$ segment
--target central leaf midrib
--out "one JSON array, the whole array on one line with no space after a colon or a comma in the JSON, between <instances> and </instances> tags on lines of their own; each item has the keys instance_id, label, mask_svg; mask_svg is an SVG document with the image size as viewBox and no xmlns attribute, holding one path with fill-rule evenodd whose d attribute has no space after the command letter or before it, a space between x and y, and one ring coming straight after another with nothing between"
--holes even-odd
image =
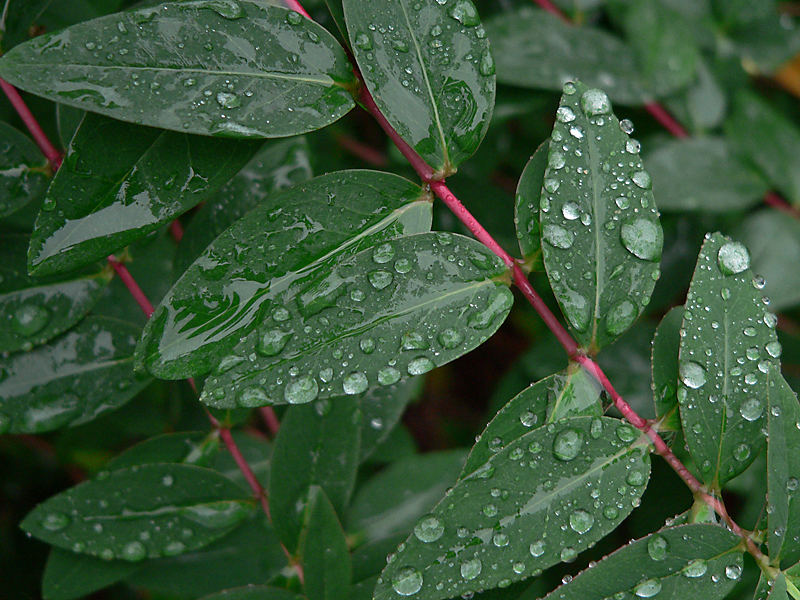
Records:
<instances>
[{"instance_id":1,"label":"central leaf midrib","mask_svg":"<svg viewBox=\"0 0 800 600\"><path fill-rule=\"evenodd\" d=\"M589 165L592 182L592 202L595 257L595 301L592 316L592 333L590 343L594 343L597 339L598 317L600 309L600 300L604 283L604 275L605 255L601 248L602 234L601 226L605 213L601 191L598 189L602 176L599 166L599 153L594 143L589 120L587 116L587 132L586 136L589 159Z\"/></svg>"}]
</instances>

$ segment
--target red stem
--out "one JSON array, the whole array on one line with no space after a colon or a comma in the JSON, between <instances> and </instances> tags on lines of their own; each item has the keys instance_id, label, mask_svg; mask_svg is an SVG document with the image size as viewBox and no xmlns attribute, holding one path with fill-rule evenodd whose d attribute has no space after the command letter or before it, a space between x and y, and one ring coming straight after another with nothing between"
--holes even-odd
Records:
<instances>
[{"instance_id":1,"label":"red stem","mask_svg":"<svg viewBox=\"0 0 800 600\"><path fill-rule=\"evenodd\" d=\"M797 219L800 219L800 209L792 205L774 191L770 191L765 194L764 201L766 204L791 216Z\"/></svg>"},{"instance_id":2,"label":"red stem","mask_svg":"<svg viewBox=\"0 0 800 600\"><path fill-rule=\"evenodd\" d=\"M310 16L299 2L295 0L284 0L284 2L288 8L297 12L301 14L310 20L312 19Z\"/></svg>"},{"instance_id":3,"label":"red stem","mask_svg":"<svg viewBox=\"0 0 800 600\"><path fill-rule=\"evenodd\" d=\"M125 265L117 260L112 254L106 258L141 309L148 318L153 314L154 310L153 306L136 281L130 273Z\"/></svg>"},{"instance_id":4,"label":"red stem","mask_svg":"<svg viewBox=\"0 0 800 600\"><path fill-rule=\"evenodd\" d=\"M571 19L562 11L549 0L534 0L534 2L540 6L544 10L558 17L567 23L572 24Z\"/></svg>"},{"instance_id":5,"label":"red stem","mask_svg":"<svg viewBox=\"0 0 800 600\"><path fill-rule=\"evenodd\" d=\"M0 86L10 102L29 131L38 146L50 164L51 168L55 172L60 166L63 158L61 153L50 141L16 89L10 84L0 78Z\"/></svg>"},{"instance_id":6,"label":"red stem","mask_svg":"<svg viewBox=\"0 0 800 600\"><path fill-rule=\"evenodd\" d=\"M382 152L348 136L344 135L338 137L339 144L346 150L366 163L376 167L384 167L388 165L388 159Z\"/></svg>"},{"instance_id":7,"label":"red stem","mask_svg":"<svg viewBox=\"0 0 800 600\"><path fill-rule=\"evenodd\" d=\"M268 430L272 436L276 436L279 433L280 423L272 407L267 406L261 408L260 411L265 424Z\"/></svg>"},{"instance_id":8,"label":"red stem","mask_svg":"<svg viewBox=\"0 0 800 600\"><path fill-rule=\"evenodd\" d=\"M683 126L658 102L653 101L645 104L644 107L669 133L678 138L688 138L689 134Z\"/></svg>"},{"instance_id":9,"label":"red stem","mask_svg":"<svg viewBox=\"0 0 800 600\"><path fill-rule=\"evenodd\" d=\"M176 219L170 223L169 229L171 235L173 239L176 243L180 243L183 238L184 234L184 230L182 225L180 221Z\"/></svg>"}]
</instances>

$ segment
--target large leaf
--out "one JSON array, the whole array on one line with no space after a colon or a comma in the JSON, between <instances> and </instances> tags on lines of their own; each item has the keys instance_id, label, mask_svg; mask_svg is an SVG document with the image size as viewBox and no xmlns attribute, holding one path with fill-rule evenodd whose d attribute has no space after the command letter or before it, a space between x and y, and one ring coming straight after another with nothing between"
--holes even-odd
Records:
<instances>
[{"instance_id":1,"label":"large leaf","mask_svg":"<svg viewBox=\"0 0 800 600\"><path fill-rule=\"evenodd\" d=\"M744 246L717 233L708 235L702 247L685 305L680 346L678 398L683 429L687 444L705 482L717 486L743 471L763 448L764 401L767 391L767 373L780 354L780 347L775 334L776 317L766 310L758 281L753 281L748 251Z\"/></svg>"},{"instance_id":2,"label":"large leaf","mask_svg":"<svg viewBox=\"0 0 800 600\"><path fill-rule=\"evenodd\" d=\"M360 0L344 0L343 4L350 40L363 77L377 105L388 121L436 172L444 176L454 172L457 166L475 152L488 128L494 105L496 83L494 61L477 10L471 0L453 0L449 3L400 0L389 2L364 2Z\"/></svg>"},{"instance_id":3,"label":"large leaf","mask_svg":"<svg viewBox=\"0 0 800 600\"><path fill-rule=\"evenodd\" d=\"M348 596L351 580L351 564L347 541L334 509L322 488L315 486L310 489L309 504L301 541L301 552L304 575L304 589L307 600L345 600Z\"/></svg>"},{"instance_id":4,"label":"large leaf","mask_svg":"<svg viewBox=\"0 0 800 600\"><path fill-rule=\"evenodd\" d=\"M310 280L324 276L336 261L377 241L429 230L431 219L431 203L420 187L394 175L368 171L346 171L325 175L267 198L219 236L183 275L156 310L146 329L138 350L140 359L150 371L162 378L178 379L208 372L222 361L226 368L236 358L223 359L241 339L263 321L275 323L269 331L287 331L283 324L300 317L294 305L310 286ZM250 352L254 351L257 340L252 339ZM228 398L229 405L235 405L235 398Z\"/></svg>"},{"instance_id":5,"label":"large leaf","mask_svg":"<svg viewBox=\"0 0 800 600\"><path fill-rule=\"evenodd\" d=\"M651 379L653 388L656 417L661 418L669 414L678 404L677 395L679 366L678 362L680 338L680 330L683 320L683 307L674 307L663 318L657 328L653 338L651 356ZM670 422L677 425L677 413Z\"/></svg>"},{"instance_id":6,"label":"large leaf","mask_svg":"<svg viewBox=\"0 0 800 600\"><path fill-rule=\"evenodd\" d=\"M767 460L768 466L767 472L769 509L767 511L769 556L774 561L779 560L785 567L800 561L800 406L794 392L781 375L777 367L773 366L768 375L765 413L766 411L768 448Z\"/></svg>"},{"instance_id":7,"label":"large leaf","mask_svg":"<svg viewBox=\"0 0 800 600\"><path fill-rule=\"evenodd\" d=\"M762 572L760 576L753 600L790 600L787 591L787 580L784 572L778 572L777 576L771 581Z\"/></svg>"},{"instance_id":8,"label":"large leaf","mask_svg":"<svg viewBox=\"0 0 800 600\"><path fill-rule=\"evenodd\" d=\"M204 596L201 600L302 600L303 596L295 594L288 590L283 588L263 585L249 585L241 587L228 589L208 596Z\"/></svg>"},{"instance_id":9,"label":"large leaf","mask_svg":"<svg viewBox=\"0 0 800 600\"><path fill-rule=\"evenodd\" d=\"M706 212L725 212L744 209L759 203L768 186L761 176L740 160L733 154L724 138L705 137L690 139L669 141L647 156L647 164L653 179L654 192L658 199L659 208L666 211L679 211L690 210Z\"/></svg>"},{"instance_id":10,"label":"large leaf","mask_svg":"<svg viewBox=\"0 0 800 600\"><path fill-rule=\"evenodd\" d=\"M519 10L507 11L487 21L486 27L491 41L497 67L497 77L501 83L537 89L560 90L565 81L580 80L590 85L604 88L616 102L624 104L642 104L645 95L638 72L634 51L617 38L601 30L590 27L577 27L564 23L561 19L542 10L525 7Z\"/></svg>"},{"instance_id":11,"label":"large leaf","mask_svg":"<svg viewBox=\"0 0 800 600\"><path fill-rule=\"evenodd\" d=\"M49 554L42 580L42 592L45 600L70 600L83 597L93 592L111 585L127 577L140 566L136 563L120 560L105 560L82 554L78 554L54 547Z\"/></svg>"},{"instance_id":12,"label":"large leaf","mask_svg":"<svg viewBox=\"0 0 800 600\"><path fill-rule=\"evenodd\" d=\"M603 417L573 417L530 432L495 454L484 466L458 482L430 514L419 521L413 533L397 551L383 572L375 592L376 600L395 599L400 595L416 595L427 600L436 600L520 580L561 561L570 561L616 527L638 504L649 476L649 457L634 428L617 420Z\"/></svg>"},{"instance_id":13,"label":"large leaf","mask_svg":"<svg viewBox=\"0 0 800 600\"><path fill-rule=\"evenodd\" d=\"M134 562L149 558L176 555L201 548L228 533L254 510L254 502L239 487L215 471L187 465L173 464L153 464L112 471L103 477L80 484L48 499L33 510L21 523L21 527L30 534L57 547L110 560L114 558Z\"/></svg>"},{"instance_id":14,"label":"large leaf","mask_svg":"<svg viewBox=\"0 0 800 600\"><path fill-rule=\"evenodd\" d=\"M29 276L26 269L26 255L29 239L29 235L3 233L0 248L0 345L0 351L11 352L23 349L28 350L67 330L85 316L99 300L104 290L113 277L110 268L96 268L58 278L37 279Z\"/></svg>"},{"instance_id":15,"label":"large leaf","mask_svg":"<svg viewBox=\"0 0 800 600\"><path fill-rule=\"evenodd\" d=\"M163 225L203 200L222 185L248 161L257 148L255 143L212 139L141 127L90 114L85 117L73 138L63 163L48 190L31 242L29 260L32 271L41 274L70 269L102 258Z\"/></svg>"},{"instance_id":16,"label":"large leaf","mask_svg":"<svg viewBox=\"0 0 800 600\"><path fill-rule=\"evenodd\" d=\"M343 49L324 28L292 11L249 0L187 0L107 16L72 26L61 32L43 35L15 48L0 60L0 76L21 88L55 101L127 121L187 133L240 137L281 137L318 129L345 115L354 105L349 90L355 79Z\"/></svg>"},{"instance_id":17,"label":"large leaf","mask_svg":"<svg viewBox=\"0 0 800 600\"><path fill-rule=\"evenodd\" d=\"M105 317L88 317L78 325L49 344L24 353L14 354L4 362L2 379L0 383L0 432L37 433L80 424L91 420L103 413L118 408L138 393L149 381L148 377L135 376L133 372L133 353L139 329L125 322Z\"/></svg>"},{"instance_id":18,"label":"large leaf","mask_svg":"<svg viewBox=\"0 0 800 600\"><path fill-rule=\"evenodd\" d=\"M544 262L555 294L580 343L591 349L597 349L609 343L630 327L648 303L659 272L663 235L651 189L651 179L639 156L639 144L625 133L629 124L621 124L613 114L608 96L600 89L590 89L580 83L566 83L550 142L548 162L540 204Z\"/></svg>"},{"instance_id":19,"label":"large leaf","mask_svg":"<svg viewBox=\"0 0 800 600\"><path fill-rule=\"evenodd\" d=\"M4 217L17 211L31 201L41 196L47 187L50 170L48 163L34 143L28 137L4 122L0 122L0 139L2 143L0 147L0 217Z\"/></svg>"},{"instance_id":20,"label":"large leaf","mask_svg":"<svg viewBox=\"0 0 800 600\"><path fill-rule=\"evenodd\" d=\"M313 404L290 407L283 418L271 461L272 473L269 497L275 530L286 548L292 553L297 550L312 485L321 488L337 513L342 514L352 493L359 464L361 414L358 399L351 397L319 401Z\"/></svg>"},{"instance_id":21,"label":"large leaf","mask_svg":"<svg viewBox=\"0 0 800 600\"><path fill-rule=\"evenodd\" d=\"M193 217L178 248L175 267L178 273L182 273L202 252L205 248L227 228L262 201L271 193L305 181L311 177L307 142L302 136L288 139L267 142L238 174L215 193Z\"/></svg>"},{"instance_id":22,"label":"large leaf","mask_svg":"<svg viewBox=\"0 0 800 600\"><path fill-rule=\"evenodd\" d=\"M547 164L548 143L544 142L537 149L528 162L518 182L515 199L515 219L516 232L522 256L528 261L535 261L541 253L541 236L539 218L539 207L544 175Z\"/></svg>"},{"instance_id":23,"label":"large leaf","mask_svg":"<svg viewBox=\"0 0 800 600\"><path fill-rule=\"evenodd\" d=\"M626 598L651 598L720 600L730 592L742 575L742 557L739 537L719 526L708 524L693 524L662 530L625 546L602 560L547 596L542 600L605 600L613 597Z\"/></svg>"}]
</instances>

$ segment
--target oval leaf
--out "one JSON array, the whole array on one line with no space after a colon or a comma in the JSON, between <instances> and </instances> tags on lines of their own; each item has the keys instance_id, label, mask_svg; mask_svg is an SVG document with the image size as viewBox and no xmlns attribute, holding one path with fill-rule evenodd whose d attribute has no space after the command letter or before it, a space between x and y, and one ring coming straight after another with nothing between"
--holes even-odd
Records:
<instances>
[{"instance_id":1,"label":"oval leaf","mask_svg":"<svg viewBox=\"0 0 800 600\"><path fill-rule=\"evenodd\" d=\"M481 468L458 482L430 514L419 521L413 533L399 549L384 570L375 591L375 600L381 600L416 595L427 600L438 600L523 579L558 562L571 560L615 528L638 504L649 476L650 458L634 429L618 420L604 417L574 417L530 432L497 453Z\"/></svg>"},{"instance_id":2,"label":"oval leaf","mask_svg":"<svg viewBox=\"0 0 800 600\"><path fill-rule=\"evenodd\" d=\"M333 396L360 394L372 386L391 385L406 377L421 375L467 353L491 337L507 317L514 298L506 283L507 266L477 241L450 233L424 233L382 243L348 257L343 257L329 270L304 278L292 305L285 301L283 305L232 350L233 359L208 378L200 400L217 407L255 406L273 403L297 404Z\"/></svg>"},{"instance_id":3,"label":"oval leaf","mask_svg":"<svg viewBox=\"0 0 800 600\"><path fill-rule=\"evenodd\" d=\"M525 260L534 263L538 262L538 258L541 254L541 236L539 218L539 207L544 175L547 164L548 149L549 145L547 141L539 146L528 162L521 176L517 186L515 200L515 222L517 237L522 255Z\"/></svg>"},{"instance_id":4,"label":"oval leaf","mask_svg":"<svg viewBox=\"0 0 800 600\"><path fill-rule=\"evenodd\" d=\"M150 382L147 377L133 376L133 353L139 329L130 324L106 317L88 317L78 325L49 344L24 353L13 354L3 365L3 377L0 381L0 432L37 433L85 423L104 413L122 406Z\"/></svg>"},{"instance_id":5,"label":"oval leaf","mask_svg":"<svg viewBox=\"0 0 800 600\"><path fill-rule=\"evenodd\" d=\"M304 591L308 600L345 600L349 595L352 572L351 563L347 540L340 524L333 506L321 488L315 486L310 489L309 504L301 540L301 558L304 575Z\"/></svg>"},{"instance_id":6,"label":"oval leaf","mask_svg":"<svg viewBox=\"0 0 800 600\"><path fill-rule=\"evenodd\" d=\"M494 61L477 10L471 0L454 0L448 3L401 0L389 2L364 2L360 0L345 0L343 4L351 44L364 79L379 109L406 142L440 175L445 176L455 171L457 166L475 152L484 136L491 120L495 97Z\"/></svg>"},{"instance_id":7,"label":"oval leaf","mask_svg":"<svg viewBox=\"0 0 800 600\"><path fill-rule=\"evenodd\" d=\"M0 151L0 217L4 217L13 213L20 209L32 200L40 197L47 188L50 171L50 167L38 148L28 137L4 122L0 122L0 139L4 140Z\"/></svg>"},{"instance_id":8,"label":"oval leaf","mask_svg":"<svg viewBox=\"0 0 800 600\"><path fill-rule=\"evenodd\" d=\"M114 558L134 562L149 558L175 555L201 548L228 533L254 510L254 503L240 487L215 471L181 464L154 464L112 471L104 477L85 482L53 497L38 506L23 521L20 527L36 537L61 548L110 560ZM177 538L174 532L183 532Z\"/></svg>"},{"instance_id":9,"label":"oval leaf","mask_svg":"<svg viewBox=\"0 0 800 600\"><path fill-rule=\"evenodd\" d=\"M204 596L201 600L302 600L303 596L298 595L286 589L282 588L263 585L248 585L248 586L230 589L215 593L208 596Z\"/></svg>"},{"instance_id":10,"label":"oval leaf","mask_svg":"<svg viewBox=\"0 0 800 600\"><path fill-rule=\"evenodd\" d=\"M71 600L84 597L96 591L109 586L123 579L135 571L140 565L126 561L114 560L109 561L82 554L78 554L55 547L50 552L43 575L42 586L43 597L49 600Z\"/></svg>"},{"instance_id":11,"label":"oval leaf","mask_svg":"<svg viewBox=\"0 0 800 600\"><path fill-rule=\"evenodd\" d=\"M566 83L551 138L540 208L544 262L556 297L579 342L592 350L605 346L630 327L648 303L659 272L663 235L651 189L651 179L639 156L639 144L628 136L612 112L608 96L600 89L590 89L580 83Z\"/></svg>"},{"instance_id":12,"label":"oval leaf","mask_svg":"<svg viewBox=\"0 0 800 600\"><path fill-rule=\"evenodd\" d=\"M369 171L343 171L322 176L268 198L222 233L181 277L156 310L146 328L138 350L138 357L152 373L162 378L178 379L206 373L221 362L227 369L235 358L223 359L240 340L263 320L273 321L277 333L272 349L289 340L278 333L288 330L283 325L298 313L290 308L312 289L314 279L322 279L336 261L377 241L431 229L431 202L420 187L394 175ZM258 340L252 339L250 353ZM235 406L234 398L229 398L229 405Z\"/></svg>"},{"instance_id":13,"label":"oval leaf","mask_svg":"<svg viewBox=\"0 0 800 600\"><path fill-rule=\"evenodd\" d=\"M677 407L678 367L678 362L680 338L680 330L683 319L683 307L673 307L663 318L657 328L653 338L651 354L651 379L653 386L656 417L661 418L667 415ZM670 420L677 426L679 421L676 413Z\"/></svg>"},{"instance_id":14,"label":"oval leaf","mask_svg":"<svg viewBox=\"0 0 800 600\"><path fill-rule=\"evenodd\" d=\"M340 118L355 105L348 89L354 85L353 72L342 48L325 28L286 9L248 0L193 0L169 3L116 14L81 23L60 32L44 35L14 48L0 60L0 76L20 88L57 102L131 122L186 133L240 137L281 137L318 129Z\"/></svg>"},{"instance_id":15,"label":"oval leaf","mask_svg":"<svg viewBox=\"0 0 800 600\"><path fill-rule=\"evenodd\" d=\"M363 417L361 423L360 463L366 461L389 436L399 421L409 402L418 396L421 390L422 379L411 379L391 386L372 388L358 398Z\"/></svg>"},{"instance_id":16,"label":"oval leaf","mask_svg":"<svg viewBox=\"0 0 800 600\"><path fill-rule=\"evenodd\" d=\"M758 281L753 280L747 248L717 233L707 235L700 253L685 305L680 346L678 398L683 429L689 450L705 482L718 486L744 470L764 447L763 434L767 377L770 367L777 364L780 348L774 329L778 319L766 310Z\"/></svg>"}]
</instances>

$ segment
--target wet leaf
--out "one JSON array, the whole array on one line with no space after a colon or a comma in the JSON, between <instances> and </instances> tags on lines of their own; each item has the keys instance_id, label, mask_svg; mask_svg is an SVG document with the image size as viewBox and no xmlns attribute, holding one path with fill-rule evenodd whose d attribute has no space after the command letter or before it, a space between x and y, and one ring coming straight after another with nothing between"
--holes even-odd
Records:
<instances>
[{"instance_id":1,"label":"wet leaf","mask_svg":"<svg viewBox=\"0 0 800 600\"><path fill-rule=\"evenodd\" d=\"M486 133L493 111L496 85L494 60L477 10L471 0L453 0L449 3L402 0L395 2L364 2L360 0L344 0L343 5L351 44L366 84L381 112L407 143L437 172L443 175L453 173L458 165L474 153Z\"/></svg>"},{"instance_id":2,"label":"wet leaf","mask_svg":"<svg viewBox=\"0 0 800 600\"><path fill-rule=\"evenodd\" d=\"M663 417L677 407L678 372L678 362L680 338L679 332L683 321L683 306L678 306L671 309L662 319L653 337L651 356L651 379L654 391L655 413L658 418ZM672 420L678 425L677 412Z\"/></svg>"},{"instance_id":3,"label":"wet leaf","mask_svg":"<svg viewBox=\"0 0 800 600\"><path fill-rule=\"evenodd\" d=\"M27 136L4 122L0 122L0 217L4 217L19 210L31 201L41 197L44 193L49 182L50 167L38 148Z\"/></svg>"},{"instance_id":4,"label":"wet leaf","mask_svg":"<svg viewBox=\"0 0 800 600\"><path fill-rule=\"evenodd\" d=\"M607 95L599 89L590 89L580 83L566 83L551 138L540 208L544 261L554 293L579 342L592 351L607 345L629 328L647 305L658 275L663 241L663 235L651 187L651 179L639 156L639 143L625 133L633 128L629 121L620 123L614 115Z\"/></svg>"},{"instance_id":5,"label":"wet leaf","mask_svg":"<svg viewBox=\"0 0 800 600\"><path fill-rule=\"evenodd\" d=\"M581 573L569 582L546 596L543 600L605 600L619 594L618 598L694 598L706 600L720 600L726 597L742 575L742 554L739 545L741 539L720 526L707 524L695 524L665 529L628 544Z\"/></svg>"},{"instance_id":6,"label":"wet leaf","mask_svg":"<svg viewBox=\"0 0 800 600\"><path fill-rule=\"evenodd\" d=\"M36 508L23 520L21 527L32 535L57 547L106 559L118 559L135 562L145 559L176 555L201 548L228 533L252 513L255 504L240 488L215 471L187 465L173 464L154 464L112 471L105 476L78 485L50 498Z\"/></svg>"},{"instance_id":7,"label":"wet leaf","mask_svg":"<svg viewBox=\"0 0 800 600\"><path fill-rule=\"evenodd\" d=\"M248 0L192 0L159 5L102 17L50 34L45 34L15 48L0 60L0 76L16 86L54 101L126 121L186 133L235 137L281 137L318 129L344 116L354 105L348 88L354 85L351 68L342 48L323 27L287 9Z\"/></svg>"},{"instance_id":8,"label":"wet leaf","mask_svg":"<svg viewBox=\"0 0 800 600\"><path fill-rule=\"evenodd\" d=\"M679 211L726 212L745 209L759 203L769 187L763 178L735 156L724 138L712 137L668 141L647 157L647 164L653 179L654 192L658 199L658 207L665 211Z\"/></svg>"},{"instance_id":9,"label":"wet leaf","mask_svg":"<svg viewBox=\"0 0 800 600\"><path fill-rule=\"evenodd\" d=\"M708 234L702 247L685 305L679 359L679 385L677 394L683 428L689 450L700 471L701 479L716 487L744 470L763 449L766 407L764 401L767 390L767 374L782 352L774 331L777 320L766 308L760 289L763 285L753 279L748 251L745 246L719 234Z\"/></svg>"},{"instance_id":10,"label":"wet leaf","mask_svg":"<svg viewBox=\"0 0 800 600\"><path fill-rule=\"evenodd\" d=\"M108 268L95 268L57 278L35 278L28 276L26 268L26 253L30 236L22 234L3 233L0 248L0 345L0 351L9 352L28 350L45 342L67 330L82 319L99 300L113 276Z\"/></svg>"},{"instance_id":11,"label":"wet leaf","mask_svg":"<svg viewBox=\"0 0 800 600\"><path fill-rule=\"evenodd\" d=\"M616 527L638 503L649 476L649 458L634 428L615 419L600 417L573 417L527 433L494 455L484 466L458 482L430 514L420 520L412 533L384 570L375 592L376 600L412 595L429 600L438 600L523 579L558 562L570 561Z\"/></svg>"},{"instance_id":12,"label":"wet leaf","mask_svg":"<svg viewBox=\"0 0 800 600\"><path fill-rule=\"evenodd\" d=\"M310 490L314 486L322 489L337 513L342 514L353 490L359 463L361 412L357 398L347 397L321 400L313 404L290 407L283 417L271 461L273 475L269 492L271 510L275 529L284 546L291 552L297 552L306 511L310 505Z\"/></svg>"},{"instance_id":13,"label":"wet leaf","mask_svg":"<svg viewBox=\"0 0 800 600\"><path fill-rule=\"evenodd\" d=\"M96 591L109 586L125 578L135 571L140 565L128 561L116 560L109 561L82 554L78 554L55 547L50 552L43 575L42 588L43 597L47 600L70 600L86 596Z\"/></svg>"},{"instance_id":14,"label":"wet leaf","mask_svg":"<svg viewBox=\"0 0 800 600\"><path fill-rule=\"evenodd\" d=\"M119 320L103 317L88 317L79 324L47 345L39 347L29 352L14 354L4 361L2 379L0 383L0 431L18 433L40 433L87 422L106 412L121 407L149 383L149 378L133 375L133 353L139 328Z\"/></svg>"},{"instance_id":15,"label":"wet leaf","mask_svg":"<svg viewBox=\"0 0 800 600\"><path fill-rule=\"evenodd\" d=\"M539 219L539 207L545 170L547 166L548 142L544 142L537 149L528 162L518 182L515 199L515 223L517 236L522 256L526 261L536 261L541 254L541 235Z\"/></svg>"},{"instance_id":16,"label":"wet leaf","mask_svg":"<svg viewBox=\"0 0 800 600\"><path fill-rule=\"evenodd\" d=\"M790 600L787 591L787 581L784 572L779 572L773 581L769 581L763 573L760 575L757 587L752 600Z\"/></svg>"},{"instance_id":17,"label":"wet leaf","mask_svg":"<svg viewBox=\"0 0 800 600\"><path fill-rule=\"evenodd\" d=\"M504 12L488 20L486 25L497 66L497 76L500 83L537 89L560 90L565 81L580 80L591 86L604 88L615 102L634 105L643 103L645 95L633 50L619 39L601 30L586 26L576 27L565 23L557 17L538 9L525 7L518 10Z\"/></svg>"},{"instance_id":18,"label":"wet leaf","mask_svg":"<svg viewBox=\"0 0 800 600\"><path fill-rule=\"evenodd\" d=\"M361 426L360 461L364 463L372 454L388 437L399 421L408 403L421 392L420 379L410 379L391 386L372 388L358 398L362 415Z\"/></svg>"},{"instance_id":19,"label":"wet leaf","mask_svg":"<svg viewBox=\"0 0 800 600\"><path fill-rule=\"evenodd\" d=\"M347 171L328 174L269 197L223 232L181 277L156 310L140 342L139 359L158 377L176 379L206 373L219 364L227 369L237 357L226 358L236 344L262 321L273 326L269 331L289 331L284 325L300 318L294 305L312 286L313 280L322 278L338 260L378 241L430 229L431 203L421 188L395 175L366 171ZM253 334L249 352L254 351L257 341ZM235 405L235 399L229 398L229 405ZM289 339L278 335L278 342Z\"/></svg>"},{"instance_id":20,"label":"wet leaf","mask_svg":"<svg viewBox=\"0 0 800 600\"><path fill-rule=\"evenodd\" d=\"M86 115L73 138L62 165L49 188L36 224L28 255L31 271L42 275L74 268L103 258L167 223L206 198L222 185L246 163L257 149L256 143L212 139L140 127L95 115Z\"/></svg>"},{"instance_id":21,"label":"wet leaf","mask_svg":"<svg viewBox=\"0 0 800 600\"><path fill-rule=\"evenodd\" d=\"M283 588L264 585L248 585L243 587L229 589L206 596L200 600L301 600L303 597Z\"/></svg>"}]
</instances>

